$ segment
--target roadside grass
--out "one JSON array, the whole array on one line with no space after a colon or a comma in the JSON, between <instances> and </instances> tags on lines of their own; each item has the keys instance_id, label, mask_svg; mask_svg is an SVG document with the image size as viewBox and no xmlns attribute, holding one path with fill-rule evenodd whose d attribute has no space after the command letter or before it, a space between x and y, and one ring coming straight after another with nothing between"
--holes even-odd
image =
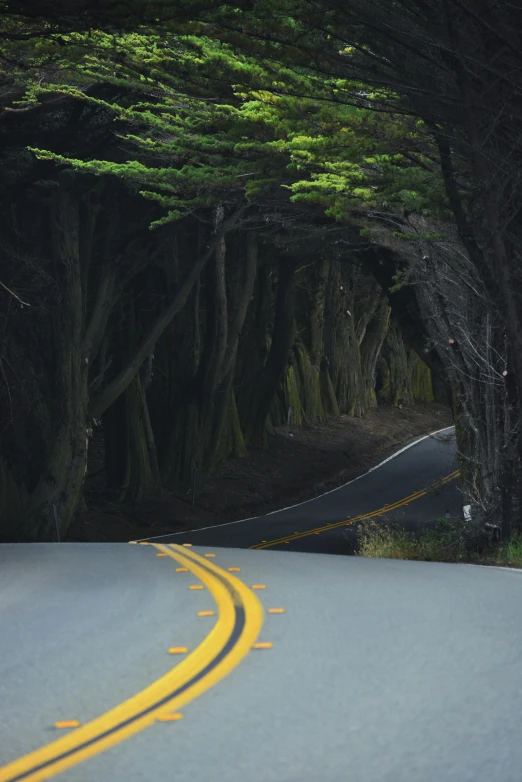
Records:
<instances>
[{"instance_id":1,"label":"roadside grass","mask_svg":"<svg viewBox=\"0 0 522 782\"><path fill-rule=\"evenodd\" d=\"M522 567L522 534L520 534L515 536L508 542L497 545L493 550L493 557L495 564L506 565L510 565L514 567Z\"/></svg>"},{"instance_id":2,"label":"roadside grass","mask_svg":"<svg viewBox=\"0 0 522 782\"><path fill-rule=\"evenodd\" d=\"M388 526L376 521L369 521L358 528L358 555L367 557L445 562L461 562L478 564L522 567L522 535L516 535L510 541L503 543L490 543L480 546L471 546L462 534L462 528L457 522L439 518L433 528L418 532L409 532L399 526Z\"/></svg>"}]
</instances>

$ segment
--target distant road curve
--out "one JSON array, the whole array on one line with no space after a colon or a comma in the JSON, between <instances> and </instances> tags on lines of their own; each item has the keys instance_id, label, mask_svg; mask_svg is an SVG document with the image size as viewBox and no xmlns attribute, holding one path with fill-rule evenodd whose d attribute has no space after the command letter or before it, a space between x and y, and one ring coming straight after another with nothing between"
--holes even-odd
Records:
<instances>
[{"instance_id":1,"label":"distant road curve","mask_svg":"<svg viewBox=\"0 0 522 782\"><path fill-rule=\"evenodd\" d=\"M358 478L310 500L261 516L200 529L145 539L154 541L248 548L268 548L325 553L346 553L352 550L355 530L346 531L357 520L385 515L390 519L417 523L449 515L458 517L462 512L462 497L459 490L454 427L448 427L423 437L404 447ZM437 491L427 491L436 487Z\"/></svg>"}]
</instances>

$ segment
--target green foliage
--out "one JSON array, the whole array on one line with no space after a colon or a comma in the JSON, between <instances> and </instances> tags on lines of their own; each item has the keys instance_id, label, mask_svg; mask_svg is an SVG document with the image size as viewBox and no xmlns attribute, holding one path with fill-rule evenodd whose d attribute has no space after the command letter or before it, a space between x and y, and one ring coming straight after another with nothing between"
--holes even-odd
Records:
<instances>
[{"instance_id":1,"label":"green foliage","mask_svg":"<svg viewBox=\"0 0 522 782\"><path fill-rule=\"evenodd\" d=\"M114 121L114 138L120 140L120 153L112 159L79 159L60 150L33 148L36 157L70 165L79 172L118 177L138 186L143 196L157 201L166 212L159 224L227 200L259 205L269 200L306 209L319 208L334 220L364 223L368 211L415 213L436 218L448 210L440 176L432 162L434 152L422 124L403 116L382 112L378 114L355 103L353 95L364 94L368 101L397 100L391 91L371 89L360 83L315 73L308 68L298 50L283 55L274 43L253 44L251 55L219 36L206 34L210 26L191 22L182 14L179 23L119 33L97 30L50 34L24 43L24 68L13 44L6 75L23 90L12 106L27 109L56 99L83 101ZM278 17L278 31L287 25L290 37L307 27L303 21ZM127 159L121 161L121 146ZM351 48L346 55L356 56Z\"/></svg>"},{"instance_id":2,"label":"green foliage","mask_svg":"<svg viewBox=\"0 0 522 782\"><path fill-rule=\"evenodd\" d=\"M330 126L330 134L310 139L302 137L292 140L290 147L293 167L300 171L308 170L310 178L294 182L291 187L293 202L315 202L325 205L327 214L337 220L350 219L351 213L356 212L359 219L361 210L377 209L383 212L416 213L427 217L440 218L448 211L441 177L421 151L417 157L411 154L412 148L427 146L427 141L421 132L412 133L404 121L399 126L394 116L376 118L372 111L361 111L344 106L345 120L341 127ZM390 154L391 146L404 149L404 153ZM377 120L384 126L384 133L376 128Z\"/></svg>"}]
</instances>

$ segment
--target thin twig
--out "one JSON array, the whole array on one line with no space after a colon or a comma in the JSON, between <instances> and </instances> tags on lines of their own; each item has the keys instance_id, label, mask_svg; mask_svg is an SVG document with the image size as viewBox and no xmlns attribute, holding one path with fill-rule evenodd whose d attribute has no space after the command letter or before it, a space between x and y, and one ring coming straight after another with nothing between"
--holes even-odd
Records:
<instances>
[{"instance_id":1,"label":"thin twig","mask_svg":"<svg viewBox=\"0 0 522 782\"><path fill-rule=\"evenodd\" d=\"M0 286L1 286L12 296L20 303L23 308L25 306L30 308L32 306L29 303L24 301L16 294L2 282L0 280Z\"/></svg>"}]
</instances>

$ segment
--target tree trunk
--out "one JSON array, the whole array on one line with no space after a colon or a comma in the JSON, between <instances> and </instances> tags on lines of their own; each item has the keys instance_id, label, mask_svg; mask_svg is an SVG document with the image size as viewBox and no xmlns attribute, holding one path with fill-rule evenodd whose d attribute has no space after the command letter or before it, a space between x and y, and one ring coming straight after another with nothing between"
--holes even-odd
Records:
<instances>
[{"instance_id":1,"label":"tree trunk","mask_svg":"<svg viewBox=\"0 0 522 782\"><path fill-rule=\"evenodd\" d=\"M340 411L335 392L330 375L328 359L324 357L321 363L320 373L321 392L323 407L327 415L336 416L340 416Z\"/></svg>"},{"instance_id":2,"label":"tree trunk","mask_svg":"<svg viewBox=\"0 0 522 782\"><path fill-rule=\"evenodd\" d=\"M242 429L245 433L251 429L251 412L257 384L265 366L269 348L269 333L272 304L272 271L269 264L266 260L259 267L254 289L253 306L248 312L244 339L240 342L236 365L236 373L240 381L236 390L236 402Z\"/></svg>"},{"instance_id":3,"label":"tree trunk","mask_svg":"<svg viewBox=\"0 0 522 782\"><path fill-rule=\"evenodd\" d=\"M323 343L323 336L325 317L325 300L330 262L327 260L321 260L316 269L314 275L314 282L312 288L312 292L310 314L310 358L313 365L319 367L324 354Z\"/></svg>"},{"instance_id":4,"label":"tree trunk","mask_svg":"<svg viewBox=\"0 0 522 782\"><path fill-rule=\"evenodd\" d=\"M143 425L152 476L157 489L161 489L161 480L155 436L151 422L147 397L147 390L152 379L152 366L153 354L151 354L147 361L143 379L140 379L140 385Z\"/></svg>"},{"instance_id":5,"label":"tree trunk","mask_svg":"<svg viewBox=\"0 0 522 782\"><path fill-rule=\"evenodd\" d=\"M355 324L356 306L355 293L356 277L352 266L338 261L331 261L325 300L324 345L325 355L328 361L329 372L335 395L341 413L351 415L360 415L365 412L364 395L364 384L361 370L359 340Z\"/></svg>"},{"instance_id":6,"label":"tree trunk","mask_svg":"<svg viewBox=\"0 0 522 782\"><path fill-rule=\"evenodd\" d=\"M486 128L481 127L480 116L485 84L480 84L479 90L465 59L466 48L462 44L462 35L454 8L448 0L443 0L443 17L451 47L452 64L464 111L465 128L467 137L467 157L473 167L480 190L488 239L489 251L479 258L480 266L478 270L488 291L492 297L503 320L509 343L507 372L514 377L514 382L506 385L517 410L517 433L510 438L515 449L517 462L522 463L522 438L519 433L522 420L522 300L514 250L508 237L507 220L502 223L502 212L509 213L513 181L516 189L519 184L515 176L510 183L508 170L510 157L514 163L516 146L509 142L507 146L502 143L502 134L497 132L498 120L490 120ZM500 177L500 170L492 170L490 152L494 149L493 157L505 164L504 154L508 154L508 166ZM522 530L522 508L518 507L516 520L512 511L512 526ZM489 90L497 86L497 77L489 74L486 83ZM454 186L451 178L445 177L446 188ZM503 503L503 513L507 512L508 500ZM514 494L510 485L506 493ZM459 203L453 192L453 202ZM518 208L516 213L519 221L520 213Z\"/></svg>"},{"instance_id":7,"label":"tree trunk","mask_svg":"<svg viewBox=\"0 0 522 782\"><path fill-rule=\"evenodd\" d=\"M312 423L319 420L324 420L325 416L322 401L320 377L320 368L318 364L313 363L312 359L303 343L298 338L292 352L295 362L291 369L295 372L299 404L288 403L292 408L292 420L297 423L294 413L301 405L303 422ZM315 353L316 357L322 353L322 346ZM297 325L294 330L297 334Z\"/></svg>"},{"instance_id":8,"label":"tree trunk","mask_svg":"<svg viewBox=\"0 0 522 782\"><path fill-rule=\"evenodd\" d=\"M206 303L204 344L196 376L194 382L195 398L188 403L197 407L197 417L198 427L193 445L193 453L189 461L199 467L207 466L206 454L207 446L211 439L213 415L216 401L216 394L221 366L226 350L228 331L228 307L225 270L226 248L223 238L217 245L213 262L207 266L205 277L205 297Z\"/></svg>"},{"instance_id":9,"label":"tree trunk","mask_svg":"<svg viewBox=\"0 0 522 782\"><path fill-rule=\"evenodd\" d=\"M362 254L362 258L381 287L387 297L391 310L391 315L400 328L405 343L415 351L429 367L432 374L434 395L436 400L451 407L453 403L451 386L448 381L446 368L435 350L426 351L426 345L428 338L428 332L421 311L414 287L410 286L402 286L398 289L391 292L394 282L394 276L396 269L395 256L391 250L383 247L369 249Z\"/></svg>"},{"instance_id":10,"label":"tree trunk","mask_svg":"<svg viewBox=\"0 0 522 782\"><path fill-rule=\"evenodd\" d=\"M151 451L155 454L154 440L152 436L152 449L147 433L148 407L144 403L144 396L139 375L138 374L125 392L127 412L126 427L129 439L126 484L123 488L121 500L136 503L144 497L155 494L159 487L154 472L150 457Z\"/></svg>"},{"instance_id":11,"label":"tree trunk","mask_svg":"<svg viewBox=\"0 0 522 782\"><path fill-rule=\"evenodd\" d=\"M56 540L58 535L64 537L82 499L83 484L87 466L88 439L87 434L87 386L88 364L82 350L83 314L83 301L81 275L78 204L74 195L63 186L54 200L52 218L54 260L56 277L60 285L60 301L53 324L55 359L56 427L44 470L20 517L18 539L41 540Z\"/></svg>"},{"instance_id":12,"label":"tree trunk","mask_svg":"<svg viewBox=\"0 0 522 782\"><path fill-rule=\"evenodd\" d=\"M157 381L152 391L150 413L159 450L160 469L163 481L172 481L184 485L190 481L193 468L200 460L198 394L196 378L202 357L202 294L204 287L202 278L206 273L206 269L198 276L187 305L173 321L163 337L158 342L156 350L156 360L158 364ZM179 285L179 275L176 261L179 257L178 251L171 252L175 263L169 263L167 269L167 293L171 296L170 287ZM202 227L198 224L195 234L191 234L189 246L195 245L198 254L203 250L205 237Z\"/></svg>"},{"instance_id":13,"label":"tree trunk","mask_svg":"<svg viewBox=\"0 0 522 782\"><path fill-rule=\"evenodd\" d=\"M228 335L228 307L225 264L226 258L226 246L223 236L217 244L213 263L207 267L206 284L205 288L207 307L206 306L205 343L196 381L198 388L199 402L202 419L210 428L214 401L214 397L219 380L221 366L226 354Z\"/></svg>"},{"instance_id":14,"label":"tree trunk","mask_svg":"<svg viewBox=\"0 0 522 782\"><path fill-rule=\"evenodd\" d=\"M234 298L232 314L226 350L219 377L220 382L229 374L230 370L234 368L237 355L239 340L245 321L249 305L253 299L253 295L257 271L258 249L256 234L252 231L248 231L246 241L245 266L241 265L242 275L237 275L236 294Z\"/></svg>"},{"instance_id":15,"label":"tree trunk","mask_svg":"<svg viewBox=\"0 0 522 782\"><path fill-rule=\"evenodd\" d=\"M386 300L381 298L380 304L377 309L373 318L367 326L360 347L362 374L365 382L366 390L366 405L373 406L377 404L375 389L376 381L376 372L377 362L384 341L389 328L389 324L391 309Z\"/></svg>"},{"instance_id":16,"label":"tree trunk","mask_svg":"<svg viewBox=\"0 0 522 782\"><path fill-rule=\"evenodd\" d=\"M414 402L411 384L411 377L407 353L398 324L393 324L389 330L383 345L382 358L387 363L386 379L379 393L380 400L396 405L403 403L410 404Z\"/></svg>"},{"instance_id":17,"label":"tree trunk","mask_svg":"<svg viewBox=\"0 0 522 782\"><path fill-rule=\"evenodd\" d=\"M121 395L102 416L104 436L104 449L106 485L113 498L117 498L120 494L122 488L128 481L127 467L128 463L128 438L125 396Z\"/></svg>"},{"instance_id":18,"label":"tree trunk","mask_svg":"<svg viewBox=\"0 0 522 782\"><path fill-rule=\"evenodd\" d=\"M105 459L108 488L112 491L116 500L122 502L135 502L158 491L159 482L155 474L153 462L150 457L155 453L154 439L152 436L152 447L147 430L147 422L148 408L144 409L143 400L144 392L138 375L126 391L109 409L103 416L105 439Z\"/></svg>"},{"instance_id":19,"label":"tree trunk","mask_svg":"<svg viewBox=\"0 0 522 782\"><path fill-rule=\"evenodd\" d=\"M249 305L252 300L257 268L257 239L255 233L251 231L247 235L245 264L240 264L236 277L235 294L231 306L232 314L226 347L218 374L218 385L215 395L211 437L205 457L206 466L210 469L233 452L240 456L246 456L246 448L238 417L233 384L239 340Z\"/></svg>"},{"instance_id":20,"label":"tree trunk","mask_svg":"<svg viewBox=\"0 0 522 782\"><path fill-rule=\"evenodd\" d=\"M263 371L256 384L251 410L251 420L248 440L257 445L263 445L266 441L265 424L279 384L285 372L287 366L294 335L295 301L295 262L286 259L279 262L279 272L272 339L270 351Z\"/></svg>"}]
</instances>

